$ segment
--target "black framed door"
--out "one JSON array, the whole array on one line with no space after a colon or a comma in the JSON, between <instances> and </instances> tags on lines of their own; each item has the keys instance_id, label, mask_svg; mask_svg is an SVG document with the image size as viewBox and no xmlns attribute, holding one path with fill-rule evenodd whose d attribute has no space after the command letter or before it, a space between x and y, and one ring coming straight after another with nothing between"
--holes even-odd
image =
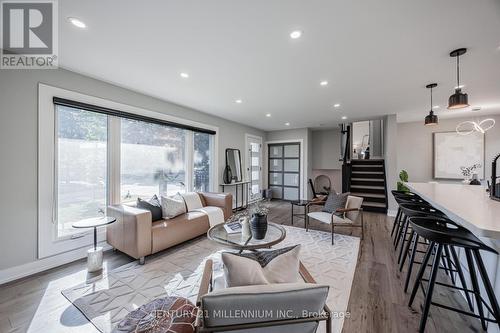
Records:
<instances>
[{"instance_id":1,"label":"black framed door","mask_svg":"<svg viewBox=\"0 0 500 333\"><path fill-rule=\"evenodd\" d=\"M268 144L268 183L273 193L273 198L287 200L299 200L300 194L300 143Z\"/></svg>"}]
</instances>

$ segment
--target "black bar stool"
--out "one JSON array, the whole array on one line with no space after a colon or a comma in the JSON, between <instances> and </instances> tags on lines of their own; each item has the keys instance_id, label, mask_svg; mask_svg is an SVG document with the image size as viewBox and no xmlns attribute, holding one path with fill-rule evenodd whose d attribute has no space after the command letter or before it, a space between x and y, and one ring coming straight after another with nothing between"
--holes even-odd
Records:
<instances>
[{"instance_id":1,"label":"black bar stool","mask_svg":"<svg viewBox=\"0 0 500 333\"><path fill-rule=\"evenodd\" d=\"M412 202L412 200L417 200L417 201L421 200L424 201L419 196L411 192L406 192L393 190L391 191L395 199L398 204L398 209L397 214L394 221L391 233L391 237L393 236L396 229L396 226L400 226L401 224L402 218L402 214L401 210L399 206L402 202ZM394 242L395 242L397 238L395 238Z\"/></svg>"},{"instance_id":2,"label":"black bar stool","mask_svg":"<svg viewBox=\"0 0 500 333\"><path fill-rule=\"evenodd\" d=\"M410 217L409 222L413 230L421 237L427 239L430 243L416 278L409 301L409 306L411 307L419 287L422 287L425 298L420 324L419 332L424 332L431 304L432 305L480 319L483 329L487 330L486 321L497 323L500 328L500 309L498 303L481 257L480 250L483 250L498 254L495 250L487 246L476 237L468 230L457 224L453 224L448 220L430 217ZM443 283L436 282L437 273L442 252L445 246L453 250L454 255L457 265L459 265L454 247L460 247L464 249L472 283L472 291L465 286L461 288ZM467 294L472 293L475 297L478 313L469 312L446 305L431 301L435 284L443 285L443 286L461 290ZM476 265L487 294L489 305L485 301L481 295L475 267ZM424 279L423 276L432 255L434 255L431 267L431 271L429 279ZM494 319L486 318L484 312L483 305L493 315ZM428 283L426 292L423 286L423 281L429 282Z\"/></svg>"}]
</instances>

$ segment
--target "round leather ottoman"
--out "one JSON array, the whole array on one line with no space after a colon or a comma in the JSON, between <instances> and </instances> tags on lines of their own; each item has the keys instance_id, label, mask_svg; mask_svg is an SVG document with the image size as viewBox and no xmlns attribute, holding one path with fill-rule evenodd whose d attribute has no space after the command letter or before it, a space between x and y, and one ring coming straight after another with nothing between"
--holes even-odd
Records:
<instances>
[{"instance_id":1,"label":"round leather ottoman","mask_svg":"<svg viewBox=\"0 0 500 333\"><path fill-rule=\"evenodd\" d=\"M134 332L153 333L190 333L195 332L194 326L197 312L197 308L187 299L179 297L164 297L146 304L131 312L123 319L119 322L113 330L116 333Z\"/></svg>"}]
</instances>

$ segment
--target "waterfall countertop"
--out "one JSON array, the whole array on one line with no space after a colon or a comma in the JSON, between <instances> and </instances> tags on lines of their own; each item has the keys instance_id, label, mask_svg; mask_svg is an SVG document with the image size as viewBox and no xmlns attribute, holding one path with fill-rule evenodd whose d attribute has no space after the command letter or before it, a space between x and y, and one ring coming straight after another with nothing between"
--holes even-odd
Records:
<instances>
[{"instance_id":1,"label":"waterfall countertop","mask_svg":"<svg viewBox=\"0 0 500 333\"><path fill-rule=\"evenodd\" d=\"M484 186L465 185L459 184L423 183L406 183L407 187L437 208L447 214L449 218L467 228L477 236L500 240L500 201L491 200Z\"/></svg>"}]
</instances>

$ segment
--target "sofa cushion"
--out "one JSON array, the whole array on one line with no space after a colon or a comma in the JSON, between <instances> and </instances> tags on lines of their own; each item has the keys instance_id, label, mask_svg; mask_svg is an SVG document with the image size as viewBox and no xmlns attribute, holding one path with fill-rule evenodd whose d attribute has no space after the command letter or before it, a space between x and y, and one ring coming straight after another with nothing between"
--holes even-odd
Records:
<instances>
[{"instance_id":1,"label":"sofa cushion","mask_svg":"<svg viewBox=\"0 0 500 333\"><path fill-rule=\"evenodd\" d=\"M176 217L182 214L186 213L186 206L183 198L179 194L174 196L161 196L162 215L164 219L171 219Z\"/></svg>"},{"instance_id":2,"label":"sofa cushion","mask_svg":"<svg viewBox=\"0 0 500 333\"><path fill-rule=\"evenodd\" d=\"M152 222L157 221L162 219L162 207L158 198L155 194L152 198L146 201L140 198L137 198L137 207L151 211L152 217Z\"/></svg>"},{"instance_id":3,"label":"sofa cushion","mask_svg":"<svg viewBox=\"0 0 500 333\"><path fill-rule=\"evenodd\" d=\"M301 277L299 271L299 259L300 245L275 250L259 251L241 254L226 252L222 252L222 258L227 286L230 287L278 283L291 283L301 281Z\"/></svg>"},{"instance_id":4,"label":"sofa cushion","mask_svg":"<svg viewBox=\"0 0 500 333\"><path fill-rule=\"evenodd\" d=\"M193 211L195 210L203 207L203 205L199 194L195 192L188 192L181 194L181 195L186 205L187 211Z\"/></svg>"}]
</instances>

